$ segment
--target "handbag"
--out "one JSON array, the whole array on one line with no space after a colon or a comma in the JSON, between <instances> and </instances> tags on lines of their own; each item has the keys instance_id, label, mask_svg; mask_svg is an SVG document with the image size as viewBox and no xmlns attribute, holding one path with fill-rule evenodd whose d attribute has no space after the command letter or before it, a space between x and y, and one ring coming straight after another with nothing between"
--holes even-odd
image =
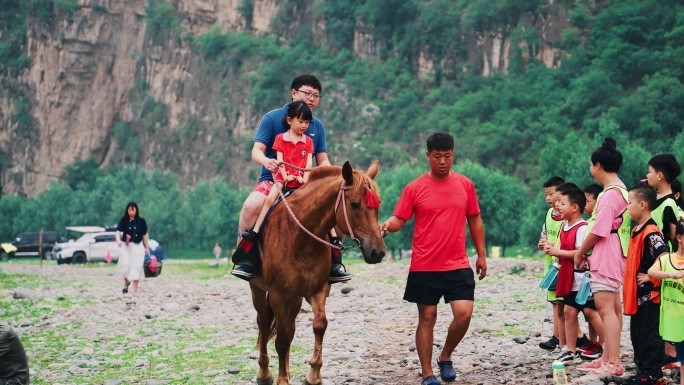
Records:
<instances>
[{"instance_id":1,"label":"handbag","mask_svg":"<svg viewBox=\"0 0 684 385\"><path fill-rule=\"evenodd\" d=\"M153 256L148 259L146 256L143 266L146 279L147 278L156 277L160 275L162 270L163 264L162 262L157 260L156 257Z\"/></svg>"}]
</instances>

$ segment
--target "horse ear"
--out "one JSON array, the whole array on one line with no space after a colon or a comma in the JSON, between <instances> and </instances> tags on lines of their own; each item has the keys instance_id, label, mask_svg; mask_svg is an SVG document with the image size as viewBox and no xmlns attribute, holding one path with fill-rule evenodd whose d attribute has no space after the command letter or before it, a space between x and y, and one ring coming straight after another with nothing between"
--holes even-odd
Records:
<instances>
[{"instance_id":1,"label":"horse ear","mask_svg":"<svg viewBox=\"0 0 684 385\"><path fill-rule=\"evenodd\" d=\"M378 173L379 169L379 160L376 160L372 162L368 169L366 173L371 179L374 179L375 177Z\"/></svg>"},{"instance_id":2,"label":"horse ear","mask_svg":"<svg viewBox=\"0 0 684 385\"><path fill-rule=\"evenodd\" d=\"M345 181L345 185L350 186L354 185L353 184L353 170L349 162L350 161L346 161L343 166L342 169L342 175Z\"/></svg>"}]
</instances>

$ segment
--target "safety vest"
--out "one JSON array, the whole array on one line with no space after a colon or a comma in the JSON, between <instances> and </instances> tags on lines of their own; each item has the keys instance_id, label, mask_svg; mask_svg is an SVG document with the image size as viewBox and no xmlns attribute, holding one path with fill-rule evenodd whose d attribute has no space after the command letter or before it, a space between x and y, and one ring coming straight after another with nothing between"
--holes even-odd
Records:
<instances>
[{"instance_id":1,"label":"safety vest","mask_svg":"<svg viewBox=\"0 0 684 385\"><path fill-rule=\"evenodd\" d=\"M684 310L684 283L682 279L663 279L661 283L660 334L664 340L671 342L680 342L684 341ZM674 273L682 270L674 266L671 259L671 254L663 255L660 259L661 270L664 272Z\"/></svg>"},{"instance_id":2,"label":"safety vest","mask_svg":"<svg viewBox=\"0 0 684 385\"><path fill-rule=\"evenodd\" d=\"M638 304L638 300L637 296L638 290L637 277L642 260L645 240L646 236L656 232L662 236L659 228L653 224L649 223L643 227L639 233L635 236L631 235L628 250L625 273L623 283L623 298L624 314L629 315L637 314ZM653 284L653 289L650 293L650 300L654 303L660 303L658 296L660 282L656 281L651 281ZM636 231L636 227L632 231L633 235Z\"/></svg>"},{"instance_id":3,"label":"safety vest","mask_svg":"<svg viewBox=\"0 0 684 385\"><path fill-rule=\"evenodd\" d=\"M559 260L561 266L557 277L556 288L556 295L559 297L563 297L569 294L572 286L574 275L574 260L563 258ZM586 225L587 221L581 220L570 229L567 231L563 228L561 228L560 241L560 250L570 251L575 249L577 232L581 227Z\"/></svg>"},{"instance_id":4,"label":"safety vest","mask_svg":"<svg viewBox=\"0 0 684 385\"><path fill-rule=\"evenodd\" d=\"M664 228L664 212L666 207L670 207L675 215L676 217L679 213L679 209L674 199L670 198L666 198L658 207L651 211L651 215L654 220L659 228L664 233L670 233L669 227L666 232ZM671 253L673 250L673 246L671 241L669 237L665 240L668 245Z\"/></svg>"},{"instance_id":5,"label":"safety vest","mask_svg":"<svg viewBox=\"0 0 684 385\"><path fill-rule=\"evenodd\" d=\"M549 208L546 215L545 219L546 239L554 243L554 247L560 247L560 232L562 228L563 224L563 219L558 220L554 219L553 214L554 208ZM545 257L545 263L544 274L546 274L550 265L558 260L557 258L547 254ZM555 285L551 288L548 290L555 290ZM560 218L560 215L556 216Z\"/></svg>"},{"instance_id":6,"label":"safety vest","mask_svg":"<svg viewBox=\"0 0 684 385\"><path fill-rule=\"evenodd\" d=\"M630 239L631 219L627 210L620 214L622 218L622 222L618 229L614 230L611 230L611 233L617 233L620 240L623 256L626 257ZM604 193L610 189L615 188L620 191L625 201L628 202L628 191L623 187L615 185L608 186L598 195L594 209L588 222L587 231L586 229L585 237L589 234L596 220L597 210L599 206L599 202ZM587 255L591 255L593 248L585 254Z\"/></svg>"}]
</instances>

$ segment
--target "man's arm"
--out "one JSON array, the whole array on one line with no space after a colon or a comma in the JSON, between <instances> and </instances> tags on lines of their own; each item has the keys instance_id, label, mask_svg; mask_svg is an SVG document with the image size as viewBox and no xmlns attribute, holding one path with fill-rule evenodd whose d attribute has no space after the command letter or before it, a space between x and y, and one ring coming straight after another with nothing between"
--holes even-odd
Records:
<instances>
[{"instance_id":1,"label":"man's arm","mask_svg":"<svg viewBox=\"0 0 684 385\"><path fill-rule=\"evenodd\" d=\"M486 252L485 241L484 226L480 215L478 214L473 216L468 216L467 220L472 240L478 255L476 262L476 272L480 281L486 276L487 265L486 264Z\"/></svg>"},{"instance_id":2,"label":"man's arm","mask_svg":"<svg viewBox=\"0 0 684 385\"><path fill-rule=\"evenodd\" d=\"M275 172L279 164L277 160L269 158L265 155L266 148L267 148L265 144L260 142L254 142L251 154L252 161L258 165L263 166L271 172Z\"/></svg>"},{"instance_id":3,"label":"man's arm","mask_svg":"<svg viewBox=\"0 0 684 385\"><path fill-rule=\"evenodd\" d=\"M399 218L395 216L392 216L378 226L380 226L381 237L384 237L390 233L399 231L403 227L407 221L403 219Z\"/></svg>"},{"instance_id":4,"label":"man's arm","mask_svg":"<svg viewBox=\"0 0 684 385\"><path fill-rule=\"evenodd\" d=\"M328 158L328 153L326 152L319 152L316 156L316 162L318 166L330 166L331 164Z\"/></svg>"}]
</instances>

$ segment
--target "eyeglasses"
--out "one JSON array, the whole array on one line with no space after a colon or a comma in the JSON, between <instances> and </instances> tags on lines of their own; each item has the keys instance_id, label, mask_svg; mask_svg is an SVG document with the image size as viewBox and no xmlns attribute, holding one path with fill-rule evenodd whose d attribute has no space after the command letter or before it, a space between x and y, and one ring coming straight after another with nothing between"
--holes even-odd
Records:
<instances>
[{"instance_id":1,"label":"eyeglasses","mask_svg":"<svg viewBox=\"0 0 684 385\"><path fill-rule=\"evenodd\" d=\"M315 100L319 100L321 97L321 95L320 94L316 94L309 92L301 90L297 90L297 91L302 93L308 98Z\"/></svg>"}]
</instances>

